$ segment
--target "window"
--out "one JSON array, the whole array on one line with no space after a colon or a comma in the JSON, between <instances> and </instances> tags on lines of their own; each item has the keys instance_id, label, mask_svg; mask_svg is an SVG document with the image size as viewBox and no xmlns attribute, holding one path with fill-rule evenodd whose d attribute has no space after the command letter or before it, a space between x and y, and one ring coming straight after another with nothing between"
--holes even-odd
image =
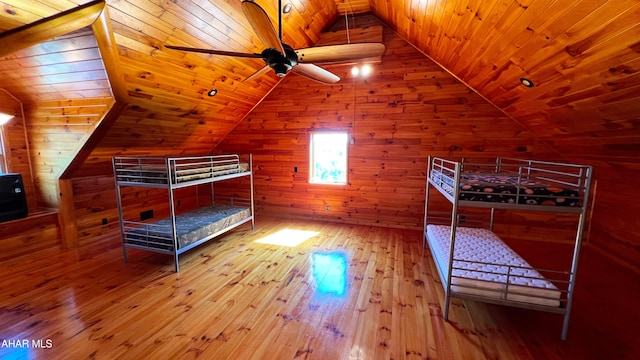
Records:
<instances>
[{"instance_id":1,"label":"window","mask_svg":"<svg viewBox=\"0 0 640 360\"><path fill-rule=\"evenodd\" d=\"M347 182L347 160L348 136L348 132L315 132L311 134L310 147L310 182L321 184L338 184L345 185Z\"/></svg>"}]
</instances>

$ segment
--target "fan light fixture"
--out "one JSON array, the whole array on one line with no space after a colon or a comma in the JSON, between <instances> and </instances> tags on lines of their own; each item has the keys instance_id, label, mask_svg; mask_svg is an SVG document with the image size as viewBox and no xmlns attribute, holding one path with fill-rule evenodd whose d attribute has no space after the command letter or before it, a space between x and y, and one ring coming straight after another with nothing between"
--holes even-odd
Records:
<instances>
[{"instance_id":1,"label":"fan light fixture","mask_svg":"<svg viewBox=\"0 0 640 360\"><path fill-rule=\"evenodd\" d=\"M214 88L214 89L209 90L207 94L208 96L212 97L216 95L217 95L218 91L218 90Z\"/></svg>"},{"instance_id":2,"label":"fan light fixture","mask_svg":"<svg viewBox=\"0 0 640 360\"><path fill-rule=\"evenodd\" d=\"M358 76L360 75L364 77L368 76L371 72L371 68L370 66L365 64L366 65L360 66L362 67L355 66L353 67L351 72L353 76Z\"/></svg>"},{"instance_id":3,"label":"fan light fixture","mask_svg":"<svg viewBox=\"0 0 640 360\"><path fill-rule=\"evenodd\" d=\"M14 115L4 114L6 113L0 113L0 126L5 124L14 117Z\"/></svg>"},{"instance_id":4,"label":"fan light fixture","mask_svg":"<svg viewBox=\"0 0 640 360\"><path fill-rule=\"evenodd\" d=\"M534 86L534 83L530 80L526 78L519 78L520 82L523 86L531 88Z\"/></svg>"},{"instance_id":5,"label":"fan light fixture","mask_svg":"<svg viewBox=\"0 0 640 360\"><path fill-rule=\"evenodd\" d=\"M288 4L285 4L282 10L284 14L286 14L290 13L292 9L292 4L290 3L286 3Z\"/></svg>"},{"instance_id":6,"label":"fan light fixture","mask_svg":"<svg viewBox=\"0 0 640 360\"><path fill-rule=\"evenodd\" d=\"M247 58L262 59L265 65L245 79L243 82L252 80L269 70L273 71L277 76L282 77L291 72L324 84L334 84L340 81L340 77L313 63L331 63L359 61L363 59L380 56L384 53L385 47L383 43L350 43L346 44L321 46L299 49L295 49L282 41L282 18L283 12L293 11L293 6L282 6L282 0L278 0L278 13L277 30L273 25L272 21L267 13L262 7L252 0L241 0L241 10L257 38L264 46L264 50L259 53L250 53L220 50L194 48L170 45L166 44L164 48L182 51L187 51L220 56L230 56L240 58Z\"/></svg>"}]
</instances>

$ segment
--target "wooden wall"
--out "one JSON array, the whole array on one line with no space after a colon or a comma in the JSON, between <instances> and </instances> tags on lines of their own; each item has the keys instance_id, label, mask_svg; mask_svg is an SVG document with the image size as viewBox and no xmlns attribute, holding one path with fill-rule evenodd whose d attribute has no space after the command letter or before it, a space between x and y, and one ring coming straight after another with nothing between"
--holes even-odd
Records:
<instances>
[{"instance_id":1,"label":"wooden wall","mask_svg":"<svg viewBox=\"0 0 640 360\"><path fill-rule=\"evenodd\" d=\"M558 158L555 153L526 130L431 61L385 26L384 41L387 48L381 64L374 65L373 73L367 80L350 76L350 67L340 66L329 68L345 80L334 86L322 85L291 74L245 119L235 128L215 150L219 152L252 152L255 157L256 192L258 215L263 214L298 217L406 228L422 228L426 162L428 156L513 156L527 158ZM349 147L349 177L347 186L324 186L308 184L310 132L319 129L343 129L349 131L354 141ZM533 217L540 225L549 216ZM536 238L538 234L529 230L530 238ZM378 20L369 17L372 24Z\"/></svg>"},{"instance_id":2,"label":"wooden wall","mask_svg":"<svg viewBox=\"0 0 640 360\"><path fill-rule=\"evenodd\" d=\"M60 250L60 243L58 233L57 213L53 212L31 211L29 217L21 219L0 223L0 261L29 254L36 252L56 252Z\"/></svg>"},{"instance_id":3,"label":"wooden wall","mask_svg":"<svg viewBox=\"0 0 640 360\"><path fill-rule=\"evenodd\" d=\"M37 90L32 94L23 94L28 99L25 104L28 130L39 202L45 207L58 207L58 178L62 173L113 104L113 99L110 86L93 33L89 27L23 50L13 55L23 63L32 63L39 61L40 65L35 72L29 67L19 67L21 83ZM75 60L69 64L69 59Z\"/></svg>"},{"instance_id":4,"label":"wooden wall","mask_svg":"<svg viewBox=\"0 0 640 360\"><path fill-rule=\"evenodd\" d=\"M5 148L5 155L9 172L20 173L23 179L29 209L33 209L37 208L36 196L29 154L29 145L26 132L25 119L23 115L23 108L21 102L6 90L0 88L0 112L16 116L2 127L3 137Z\"/></svg>"},{"instance_id":5,"label":"wooden wall","mask_svg":"<svg viewBox=\"0 0 640 360\"><path fill-rule=\"evenodd\" d=\"M36 190L35 195L39 206L53 208L58 207L58 179L113 103L113 99L110 86L93 32L90 28L84 28L19 51L0 59L0 77L5 88L24 103L26 129L28 134L33 174Z\"/></svg>"},{"instance_id":6,"label":"wooden wall","mask_svg":"<svg viewBox=\"0 0 640 360\"><path fill-rule=\"evenodd\" d=\"M595 196L590 232L590 243L606 255L615 261L640 272L640 234L637 229L637 224L640 224L640 193L638 189L640 174L640 163L622 158L617 159L613 158L608 161L595 161L589 158L577 158L583 162L593 164L596 179Z\"/></svg>"},{"instance_id":7,"label":"wooden wall","mask_svg":"<svg viewBox=\"0 0 640 360\"><path fill-rule=\"evenodd\" d=\"M38 191L38 201L42 206L56 208L58 204L58 179L112 104L112 98L75 99L42 101L31 104L26 113L28 120L28 131L30 139L32 158Z\"/></svg>"},{"instance_id":8,"label":"wooden wall","mask_svg":"<svg viewBox=\"0 0 640 360\"><path fill-rule=\"evenodd\" d=\"M28 217L0 223L0 261L36 252L49 251L56 251L60 250L59 243L57 213L53 211L43 211L37 201L37 193L31 169L31 163L29 153L29 144L27 138L27 128L23 111L22 103L5 90L0 88L0 112L16 115L7 124L3 125L1 130L5 144L6 157L8 165L8 171L21 174L23 179L28 209Z\"/></svg>"}]
</instances>

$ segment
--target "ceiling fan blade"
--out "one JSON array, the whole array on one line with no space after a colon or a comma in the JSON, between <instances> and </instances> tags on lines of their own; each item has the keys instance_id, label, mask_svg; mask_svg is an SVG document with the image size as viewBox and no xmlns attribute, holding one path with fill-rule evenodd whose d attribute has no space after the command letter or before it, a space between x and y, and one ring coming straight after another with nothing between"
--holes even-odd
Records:
<instances>
[{"instance_id":1,"label":"ceiling fan blade","mask_svg":"<svg viewBox=\"0 0 640 360\"><path fill-rule=\"evenodd\" d=\"M384 53L385 47L383 43L358 43L354 44L348 44L323 46L301 49L296 50L299 63L332 63L357 60L379 56Z\"/></svg>"},{"instance_id":2,"label":"ceiling fan blade","mask_svg":"<svg viewBox=\"0 0 640 360\"><path fill-rule=\"evenodd\" d=\"M259 77L267 72L271 69L269 66L265 65L260 69L255 72L251 75L242 81L243 83L246 82L253 80Z\"/></svg>"},{"instance_id":3,"label":"ceiling fan blade","mask_svg":"<svg viewBox=\"0 0 640 360\"><path fill-rule=\"evenodd\" d=\"M264 58L263 54L253 53L243 53L227 51L209 49L205 49L186 47L177 46L165 45L166 48L171 49L192 52L204 53L216 55L229 56L249 58Z\"/></svg>"},{"instance_id":4,"label":"ceiling fan blade","mask_svg":"<svg viewBox=\"0 0 640 360\"><path fill-rule=\"evenodd\" d=\"M242 9L246 18L247 18L255 33L262 43L268 48L276 49L285 55L285 50L279 37L278 34L266 12L257 4L250 0L244 0L242 3Z\"/></svg>"},{"instance_id":5,"label":"ceiling fan blade","mask_svg":"<svg viewBox=\"0 0 640 360\"><path fill-rule=\"evenodd\" d=\"M339 81L340 77L320 67L313 64L303 64L299 63L293 67L291 71L308 78L325 84L333 84Z\"/></svg>"}]
</instances>

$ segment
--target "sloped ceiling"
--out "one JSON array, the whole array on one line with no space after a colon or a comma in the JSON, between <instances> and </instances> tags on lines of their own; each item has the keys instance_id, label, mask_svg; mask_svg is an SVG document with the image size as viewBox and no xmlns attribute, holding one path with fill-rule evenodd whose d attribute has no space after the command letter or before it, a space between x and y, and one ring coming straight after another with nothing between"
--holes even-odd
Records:
<instances>
[{"instance_id":1,"label":"sloped ceiling","mask_svg":"<svg viewBox=\"0 0 640 360\"><path fill-rule=\"evenodd\" d=\"M400 1L370 0L371 10L395 29L402 36L490 101L563 154L588 161L611 160L638 161L640 151L640 1L594 1L494 0L424 1L412 0ZM519 83L521 76L530 79L535 86L528 89Z\"/></svg>"},{"instance_id":2,"label":"sloped ceiling","mask_svg":"<svg viewBox=\"0 0 640 360\"><path fill-rule=\"evenodd\" d=\"M595 161L617 159L634 162L638 159L640 96L640 4L635 0L618 1L474 0L445 1L441 0L300 0L292 1L293 11L283 17L284 41L297 48L315 45L322 30L357 13L371 12L389 24L401 36L561 153ZM101 144L103 153L114 152L154 153L154 149L182 153L205 151L224 137L246 113L276 85L278 79L271 73L247 84L241 81L262 66L260 60L208 56L164 49L163 44L192 46L258 53L263 48L242 14L239 1L178 0L174 1L140 0L107 0L108 9L119 50L126 87L133 100ZM0 16L0 32L14 29L87 2L80 0L53 1L45 0L5 1ZM277 19L276 0L257 1L273 19ZM536 85L528 89L518 82L524 76ZM209 99L206 94L212 87L219 90L218 96ZM102 157L98 152L91 159Z\"/></svg>"}]
</instances>

